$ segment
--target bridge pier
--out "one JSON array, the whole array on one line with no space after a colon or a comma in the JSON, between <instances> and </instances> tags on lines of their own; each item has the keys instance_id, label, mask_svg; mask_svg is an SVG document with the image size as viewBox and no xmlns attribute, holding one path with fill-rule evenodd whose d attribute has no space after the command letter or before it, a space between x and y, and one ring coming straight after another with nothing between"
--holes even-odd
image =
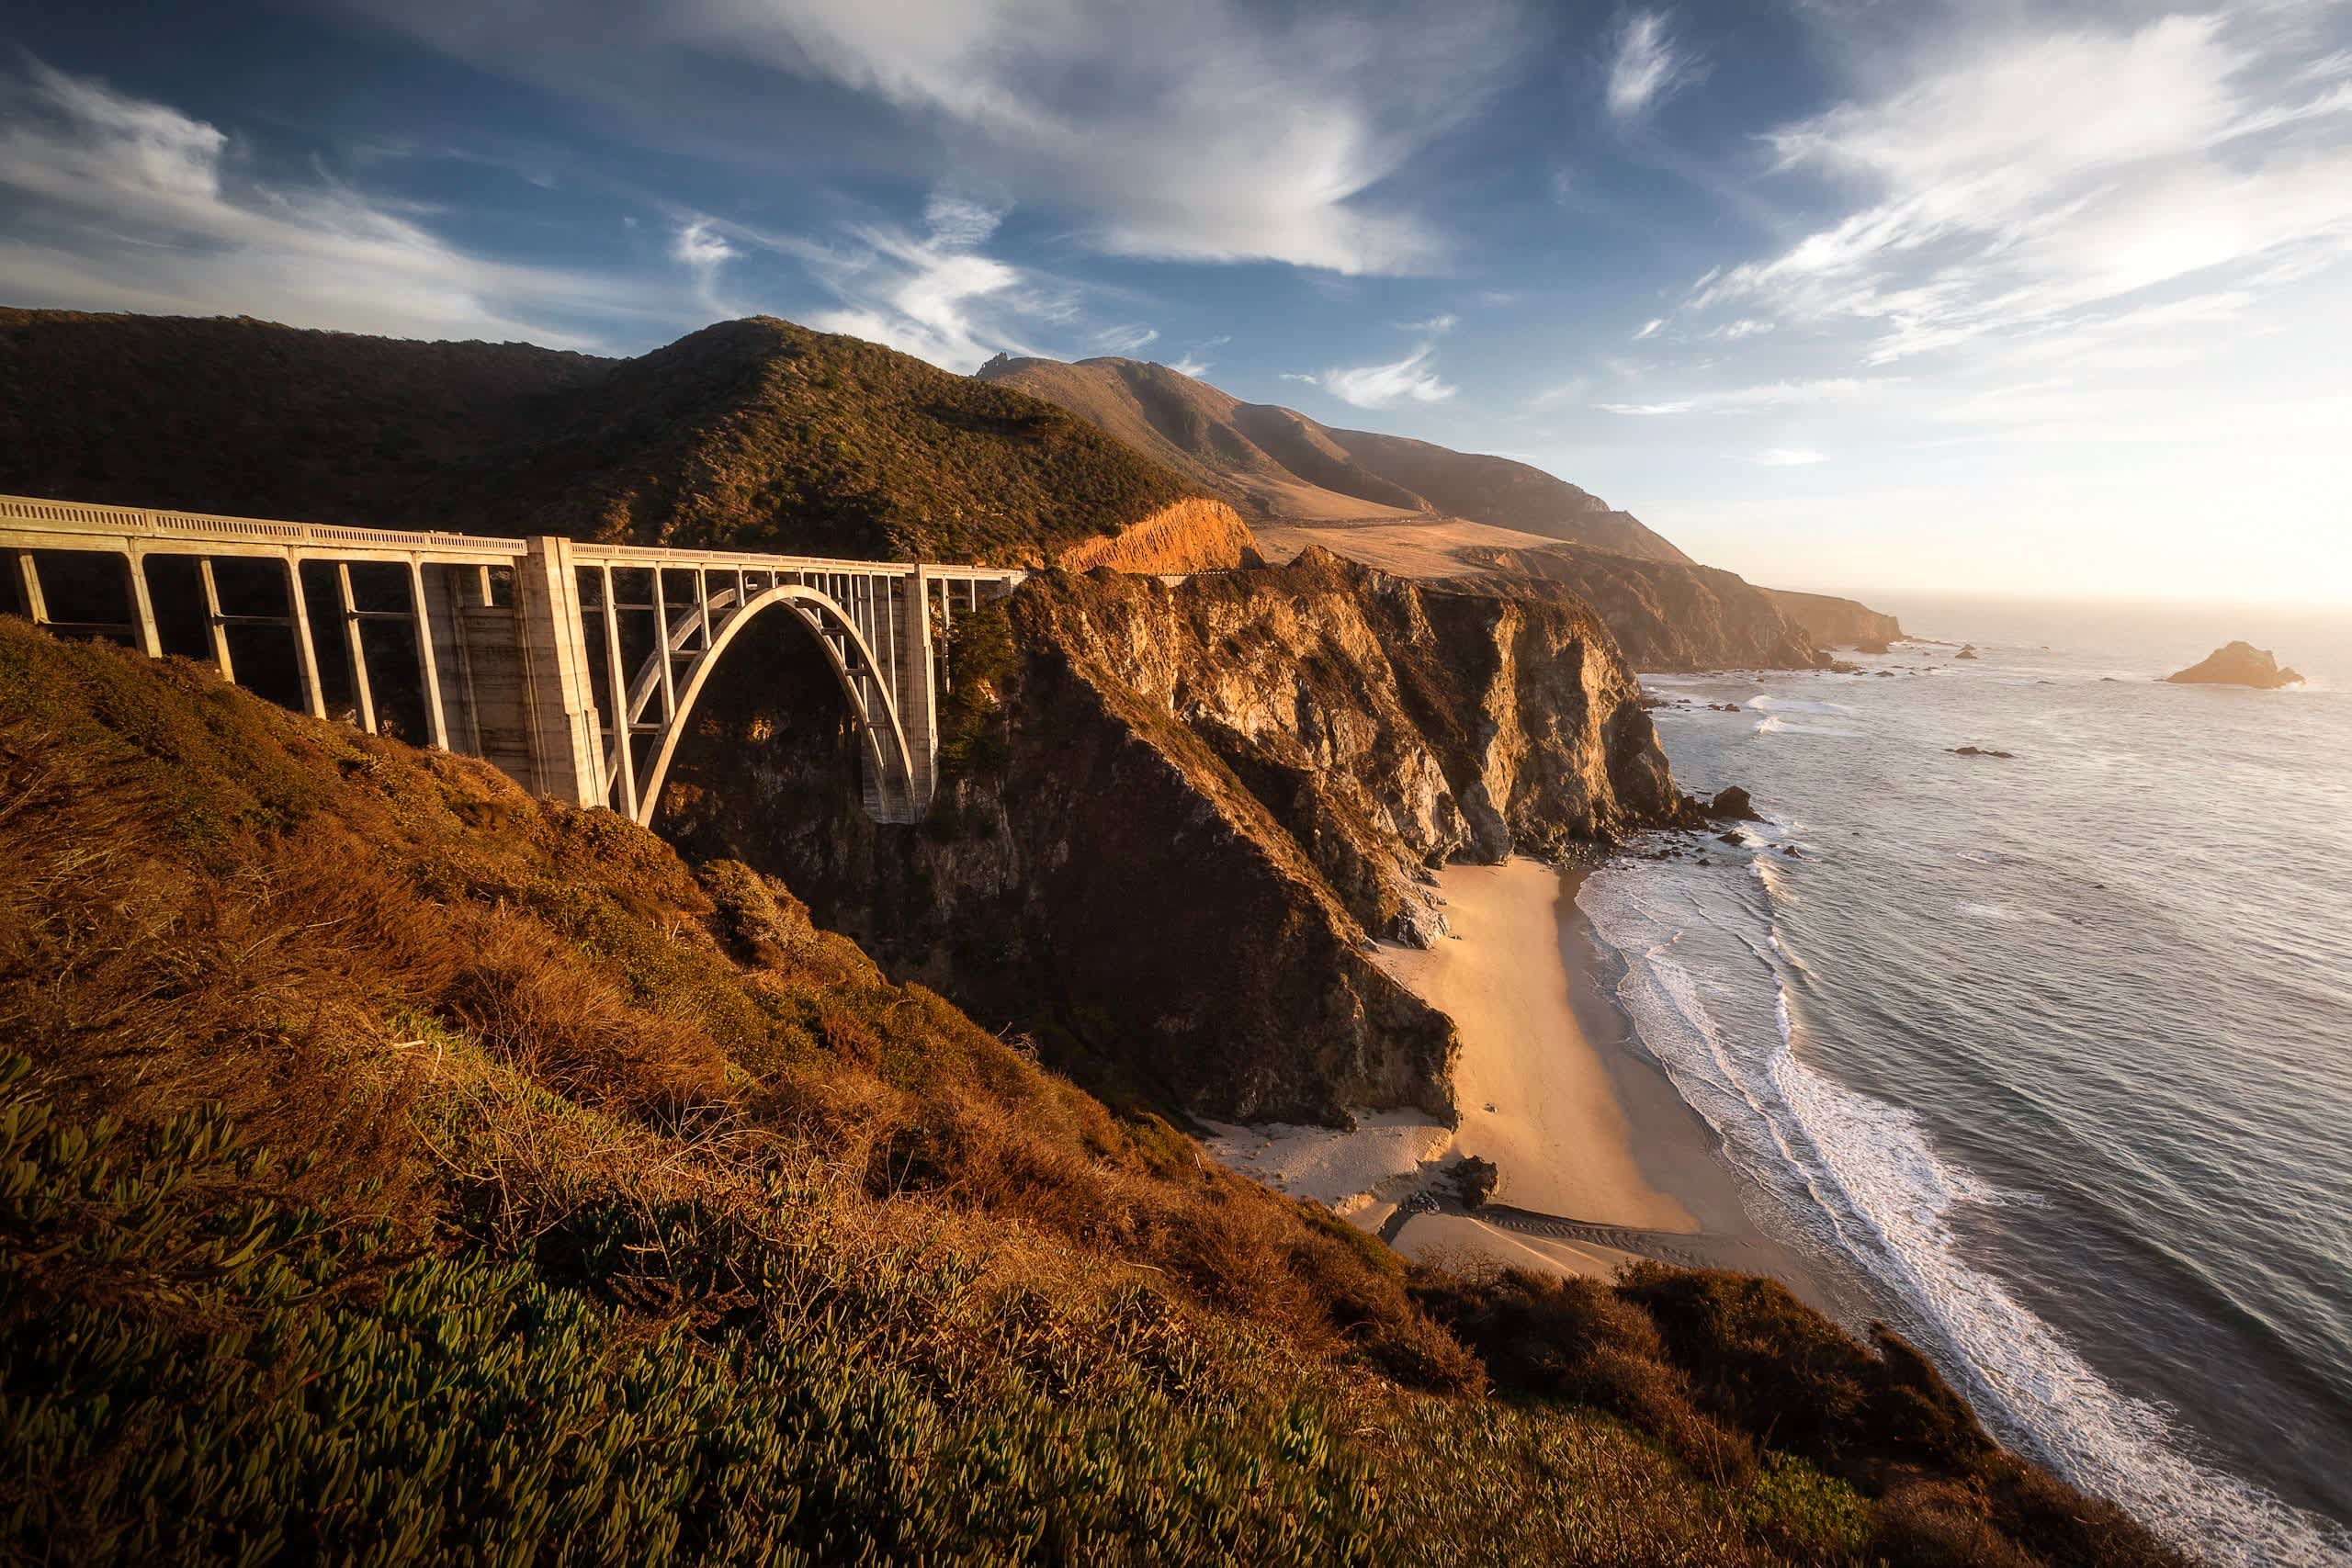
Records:
<instances>
[{"instance_id":1,"label":"bridge pier","mask_svg":"<svg viewBox=\"0 0 2352 1568\"><path fill-rule=\"evenodd\" d=\"M606 778L596 702L591 688L584 617L571 540L547 537L531 539L516 573L514 617L521 680L514 698L523 705L518 727L527 738L535 793L584 807L606 803Z\"/></svg>"}]
</instances>

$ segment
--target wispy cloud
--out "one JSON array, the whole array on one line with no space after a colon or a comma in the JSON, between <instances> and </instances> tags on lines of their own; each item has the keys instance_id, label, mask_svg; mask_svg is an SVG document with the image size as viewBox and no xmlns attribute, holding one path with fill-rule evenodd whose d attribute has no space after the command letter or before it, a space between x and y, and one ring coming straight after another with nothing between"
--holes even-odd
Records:
<instances>
[{"instance_id":1,"label":"wispy cloud","mask_svg":"<svg viewBox=\"0 0 2352 1568\"><path fill-rule=\"evenodd\" d=\"M266 311L293 324L425 337L481 336L594 348L600 340L569 322L668 316L639 291L594 276L478 257L435 236L412 210L366 195L315 169L288 181L265 178L223 130L173 107L26 58L12 80L0 79L0 183L17 200L0 249L0 278L15 301L198 314Z\"/></svg>"},{"instance_id":2,"label":"wispy cloud","mask_svg":"<svg viewBox=\"0 0 2352 1568\"><path fill-rule=\"evenodd\" d=\"M737 313L719 299L717 289L718 276L726 264L740 254L715 229L709 220L698 218L679 227L671 250L672 257L685 266L692 275L696 300L714 316L729 316Z\"/></svg>"},{"instance_id":3,"label":"wispy cloud","mask_svg":"<svg viewBox=\"0 0 2352 1568\"><path fill-rule=\"evenodd\" d=\"M906 145L952 141L957 164L1023 202L1085 215L1084 237L1112 253L1205 260L1272 260L1347 274L1425 270L1442 259L1442 231L1382 189L1424 147L1482 109L1518 62L1525 39L1514 0L1469 0L1438 8L1386 0L1340 8L1202 0L1178 6L1136 0L1080 5L1053 0L677 0L662 7L582 11L567 0L357 0L390 23L478 65L593 98L657 135L688 124L757 144L759 128L787 122L789 101L820 81L899 111L923 132ZM808 141L769 135L802 160Z\"/></svg>"},{"instance_id":4,"label":"wispy cloud","mask_svg":"<svg viewBox=\"0 0 2352 1568\"><path fill-rule=\"evenodd\" d=\"M1139 323L1125 323L1101 330L1092 334L1091 343L1105 354L1116 355L1130 355L1156 342L1160 334L1157 330Z\"/></svg>"},{"instance_id":5,"label":"wispy cloud","mask_svg":"<svg viewBox=\"0 0 2352 1568\"><path fill-rule=\"evenodd\" d=\"M1207 352L1222 347L1232 341L1231 333L1220 333L1192 343L1180 357L1168 367L1182 375L1197 378L1204 377L1214 365L1203 356Z\"/></svg>"},{"instance_id":6,"label":"wispy cloud","mask_svg":"<svg viewBox=\"0 0 2352 1568\"><path fill-rule=\"evenodd\" d=\"M1814 171L1871 192L1871 200L1777 255L1702 279L1688 306L1698 312L1732 301L1811 320L1858 319L1874 330L1868 359L1882 364L2023 329L2198 275L2290 263L2307 271L2352 254L2352 150L2340 132L2352 109L2352 87L2311 78L2306 37L2255 7L2247 12L2171 16L2136 25L2004 34L1949 55L1894 94L1842 104L1769 137L1783 171Z\"/></svg>"},{"instance_id":7,"label":"wispy cloud","mask_svg":"<svg viewBox=\"0 0 2352 1568\"><path fill-rule=\"evenodd\" d=\"M959 373L969 373L998 351L1026 353L1026 346L997 322L991 306L1018 314L1023 275L1017 268L974 248L993 234L1002 213L962 199L934 197L925 206L926 233L918 237L896 227L872 223L850 230L858 245L845 253L797 243L789 246L844 304L812 315L809 325L881 343Z\"/></svg>"},{"instance_id":8,"label":"wispy cloud","mask_svg":"<svg viewBox=\"0 0 2352 1568\"><path fill-rule=\"evenodd\" d=\"M1693 393L1680 398L1639 403L1613 402L1598 405L1606 412L1634 416L1665 416L1705 412L1733 412L1835 401L1854 398L1868 389L1878 389L1899 384L1900 378L1835 378L1803 381L1781 381Z\"/></svg>"},{"instance_id":9,"label":"wispy cloud","mask_svg":"<svg viewBox=\"0 0 2352 1568\"><path fill-rule=\"evenodd\" d=\"M1794 467L1810 466L1826 461L1827 455L1818 450L1805 447L1768 447L1759 449L1750 455L1748 460L1758 465L1767 467Z\"/></svg>"},{"instance_id":10,"label":"wispy cloud","mask_svg":"<svg viewBox=\"0 0 2352 1568\"><path fill-rule=\"evenodd\" d=\"M1634 341L1642 341L1655 336L1667 323L1665 318L1654 318L1645 321L1643 326L1633 334Z\"/></svg>"},{"instance_id":11,"label":"wispy cloud","mask_svg":"<svg viewBox=\"0 0 2352 1568\"><path fill-rule=\"evenodd\" d=\"M1396 323L1398 330L1425 335L1437 335L1449 332L1459 323L1459 316L1447 311L1422 321Z\"/></svg>"},{"instance_id":12,"label":"wispy cloud","mask_svg":"<svg viewBox=\"0 0 2352 1568\"><path fill-rule=\"evenodd\" d=\"M1630 14L1619 28L1607 76L1604 99L1610 115L1622 123L1636 122L1690 81L1696 74L1695 62L1675 39L1667 15L1654 10Z\"/></svg>"},{"instance_id":13,"label":"wispy cloud","mask_svg":"<svg viewBox=\"0 0 2352 1568\"><path fill-rule=\"evenodd\" d=\"M1406 357L1391 363L1349 368L1330 368L1316 373L1285 373L1283 378L1310 383L1356 407L1381 409L1404 401L1431 403L1453 398L1458 389L1441 380L1430 364L1434 345L1424 344Z\"/></svg>"}]
</instances>

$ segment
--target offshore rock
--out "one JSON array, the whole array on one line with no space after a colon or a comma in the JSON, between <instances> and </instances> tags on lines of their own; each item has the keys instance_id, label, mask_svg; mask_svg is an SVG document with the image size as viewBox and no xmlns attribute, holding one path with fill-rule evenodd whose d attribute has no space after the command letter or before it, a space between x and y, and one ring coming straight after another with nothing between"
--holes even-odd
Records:
<instances>
[{"instance_id":1,"label":"offshore rock","mask_svg":"<svg viewBox=\"0 0 2352 1568\"><path fill-rule=\"evenodd\" d=\"M2237 685L2268 690L2303 683L2305 678L2292 669L2279 667L2272 651L2257 649L2245 640L2235 640L2220 649L2202 662L2165 678L2170 683L2205 683Z\"/></svg>"},{"instance_id":2,"label":"offshore rock","mask_svg":"<svg viewBox=\"0 0 2352 1568\"><path fill-rule=\"evenodd\" d=\"M1703 807L1705 815L1718 818L1756 821L1763 820L1754 808L1750 794L1743 787L1734 785L1722 790Z\"/></svg>"}]
</instances>

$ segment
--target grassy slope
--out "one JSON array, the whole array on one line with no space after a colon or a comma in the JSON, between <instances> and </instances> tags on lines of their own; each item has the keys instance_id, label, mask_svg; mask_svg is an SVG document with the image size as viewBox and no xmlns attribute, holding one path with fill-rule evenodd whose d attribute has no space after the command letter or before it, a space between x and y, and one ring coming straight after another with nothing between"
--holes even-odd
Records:
<instances>
[{"instance_id":1,"label":"grassy slope","mask_svg":"<svg viewBox=\"0 0 2352 1568\"><path fill-rule=\"evenodd\" d=\"M612 817L534 802L483 766L288 716L187 665L61 644L0 619L0 1553L146 1560L342 1554L648 1562L751 1555L1292 1561L2157 1562L2140 1533L1991 1449L1932 1372L1898 1345L1865 1351L1766 1283L1656 1270L1616 1289L1411 1275L1380 1246L1217 1169L1161 1122L1117 1119L920 987L894 986L775 886L724 862L692 872L655 839Z\"/></svg>"},{"instance_id":2,"label":"grassy slope","mask_svg":"<svg viewBox=\"0 0 2352 1568\"><path fill-rule=\"evenodd\" d=\"M435 526L497 533L548 532L686 545L735 544L809 553L1026 561L1138 521L1192 491L1179 479L1049 402L941 371L882 346L762 318L719 323L635 360L601 360L521 344L427 344L291 329L265 322L0 310L0 491L377 526Z\"/></svg>"}]
</instances>

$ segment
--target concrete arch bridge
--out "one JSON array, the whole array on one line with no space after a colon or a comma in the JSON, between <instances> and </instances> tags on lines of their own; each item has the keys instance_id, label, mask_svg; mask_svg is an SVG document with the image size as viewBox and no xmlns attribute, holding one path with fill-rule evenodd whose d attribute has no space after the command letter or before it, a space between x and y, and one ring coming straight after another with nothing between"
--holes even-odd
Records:
<instances>
[{"instance_id":1,"label":"concrete arch bridge","mask_svg":"<svg viewBox=\"0 0 2352 1568\"><path fill-rule=\"evenodd\" d=\"M946 641L956 618L1011 592L1027 574L1020 570L849 560L335 526L0 496L0 550L17 611L63 634L112 637L153 656L177 651L210 660L223 675L324 719L333 708L369 732L393 730L424 743L486 759L537 793L583 806L606 806L649 826L684 728L730 644L759 617L780 614L808 632L841 686L860 738L865 807L880 822L919 821L935 792L939 699L947 692Z\"/></svg>"}]
</instances>

